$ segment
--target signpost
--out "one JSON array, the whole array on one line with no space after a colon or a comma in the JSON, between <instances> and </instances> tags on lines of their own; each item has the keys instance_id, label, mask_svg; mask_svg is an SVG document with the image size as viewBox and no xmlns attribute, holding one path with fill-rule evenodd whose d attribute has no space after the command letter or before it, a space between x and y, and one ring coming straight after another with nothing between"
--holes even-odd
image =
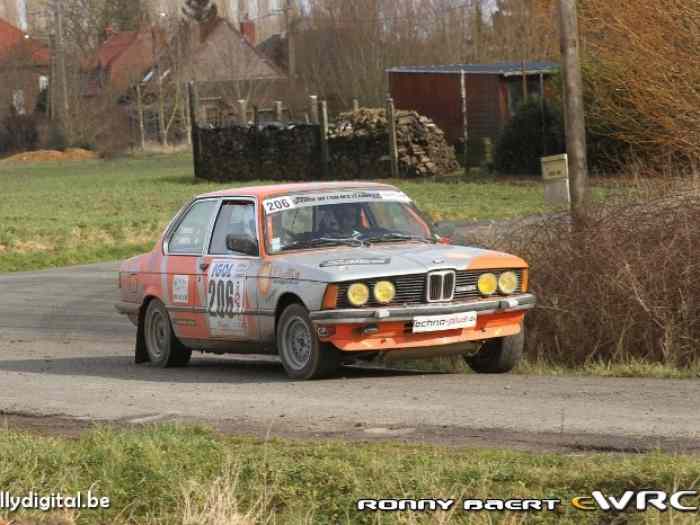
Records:
<instances>
[{"instance_id":1,"label":"signpost","mask_svg":"<svg viewBox=\"0 0 700 525\"><path fill-rule=\"evenodd\" d=\"M544 184L544 196L546 204L557 207L563 207L570 208L571 204L570 183L569 179L568 158L567 154L551 156L541 158L542 169L542 173Z\"/></svg>"}]
</instances>

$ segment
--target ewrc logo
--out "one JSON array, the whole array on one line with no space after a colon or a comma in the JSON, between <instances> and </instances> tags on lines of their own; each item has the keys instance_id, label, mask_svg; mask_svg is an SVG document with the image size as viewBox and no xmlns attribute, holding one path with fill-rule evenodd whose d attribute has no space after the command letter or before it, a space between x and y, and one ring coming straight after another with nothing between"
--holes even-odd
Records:
<instances>
[{"instance_id":1,"label":"ewrc logo","mask_svg":"<svg viewBox=\"0 0 700 525\"><path fill-rule=\"evenodd\" d=\"M643 511L654 509L661 511L674 510L684 512L699 512L698 491L678 491L670 494L666 492L648 490L646 491L626 491L619 497L605 495L600 491L593 491L590 497L577 497L572 499L571 503L573 507L579 510L592 511L600 510L605 511L624 511L630 509L634 509L638 511ZM691 504L690 498L696 499Z\"/></svg>"}]
</instances>

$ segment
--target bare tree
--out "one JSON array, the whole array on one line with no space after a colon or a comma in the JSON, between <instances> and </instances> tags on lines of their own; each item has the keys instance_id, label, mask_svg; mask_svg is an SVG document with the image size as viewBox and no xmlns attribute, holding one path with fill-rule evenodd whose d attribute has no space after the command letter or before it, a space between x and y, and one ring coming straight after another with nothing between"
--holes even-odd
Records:
<instances>
[{"instance_id":1,"label":"bare tree","mask_svg":"<svg viewBox=\"0 0 700 525\"><path fill-rule=\"evenodd\" d=\"M195 21L201 23L211 19L217 15L217 6L210 0L186 0L182 10L184 14Z\"/></svg>"},{"instance_id":2,"label":"bare tree","mask_svg":"<svg viewBox=\"0 0 700 525\"><path fill-rule=\"evenodd\" d=\"M700 157L700 71L694 65L697 61L697 50L700 45L700 4L693 2L672 1L661 3L620 0L611 4L603 0L586 0L583 4L581 22L587 61L588 120L594 132L621 141L634 152L646 157L666 160L670 156L681 156L697 162Z\"/></svg>"}]
</instances>

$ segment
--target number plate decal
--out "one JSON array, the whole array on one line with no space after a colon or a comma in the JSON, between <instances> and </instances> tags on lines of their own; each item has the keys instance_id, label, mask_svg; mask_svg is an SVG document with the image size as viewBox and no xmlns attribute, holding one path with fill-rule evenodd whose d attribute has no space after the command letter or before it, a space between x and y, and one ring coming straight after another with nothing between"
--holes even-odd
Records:
<instances>
[{"instance_id":1,"label":"number plate decal","mask_svg":"<svg viewBox=\"0 0 700 525\"><path fill-rule=\"evenodd\" d=\"M427 316L423 316L415 317L413 321L413 333L424 333L451 330L469 328L474 328L477 323L477 312L467 312L447 315Z\"/></svg>"},{"instance_id":2,"label":"number plate decal","mask_svg":"<svg viewBox=\"0 0 700 525\"><path fill-rule=\"evenodd\" d=\"M207 301L207 312L211 336L215 337L238 336L246 333L246 324L244 316L246 297L246 278L245 271L248 265L229 261L214 261L210 266L208 274Z\"/></svg>"}]
</instances>

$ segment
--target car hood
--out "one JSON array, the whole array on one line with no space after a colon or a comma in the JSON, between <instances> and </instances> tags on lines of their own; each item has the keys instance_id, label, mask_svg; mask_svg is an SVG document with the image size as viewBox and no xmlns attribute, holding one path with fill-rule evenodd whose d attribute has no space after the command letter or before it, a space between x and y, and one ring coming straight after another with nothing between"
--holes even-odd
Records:
<instances>
[{"instance_id":1,"label":"car hood","mask_svg":"<svg viewBox=\"0 0 700 525\"><path fill-rule=\"evenodd\" d=\"M528 267L523 260L508 254L476 248L452 245L405 243L389 243L360 248L344 247L303 252L287 253L284 257L286 265L293 267L300 273L300 277L328 282L339 282L356 279L367 279L384 276L407 275L423 273L440 269L453 269L458 270L492 268Z\"/></svg>"}]
</instances>

